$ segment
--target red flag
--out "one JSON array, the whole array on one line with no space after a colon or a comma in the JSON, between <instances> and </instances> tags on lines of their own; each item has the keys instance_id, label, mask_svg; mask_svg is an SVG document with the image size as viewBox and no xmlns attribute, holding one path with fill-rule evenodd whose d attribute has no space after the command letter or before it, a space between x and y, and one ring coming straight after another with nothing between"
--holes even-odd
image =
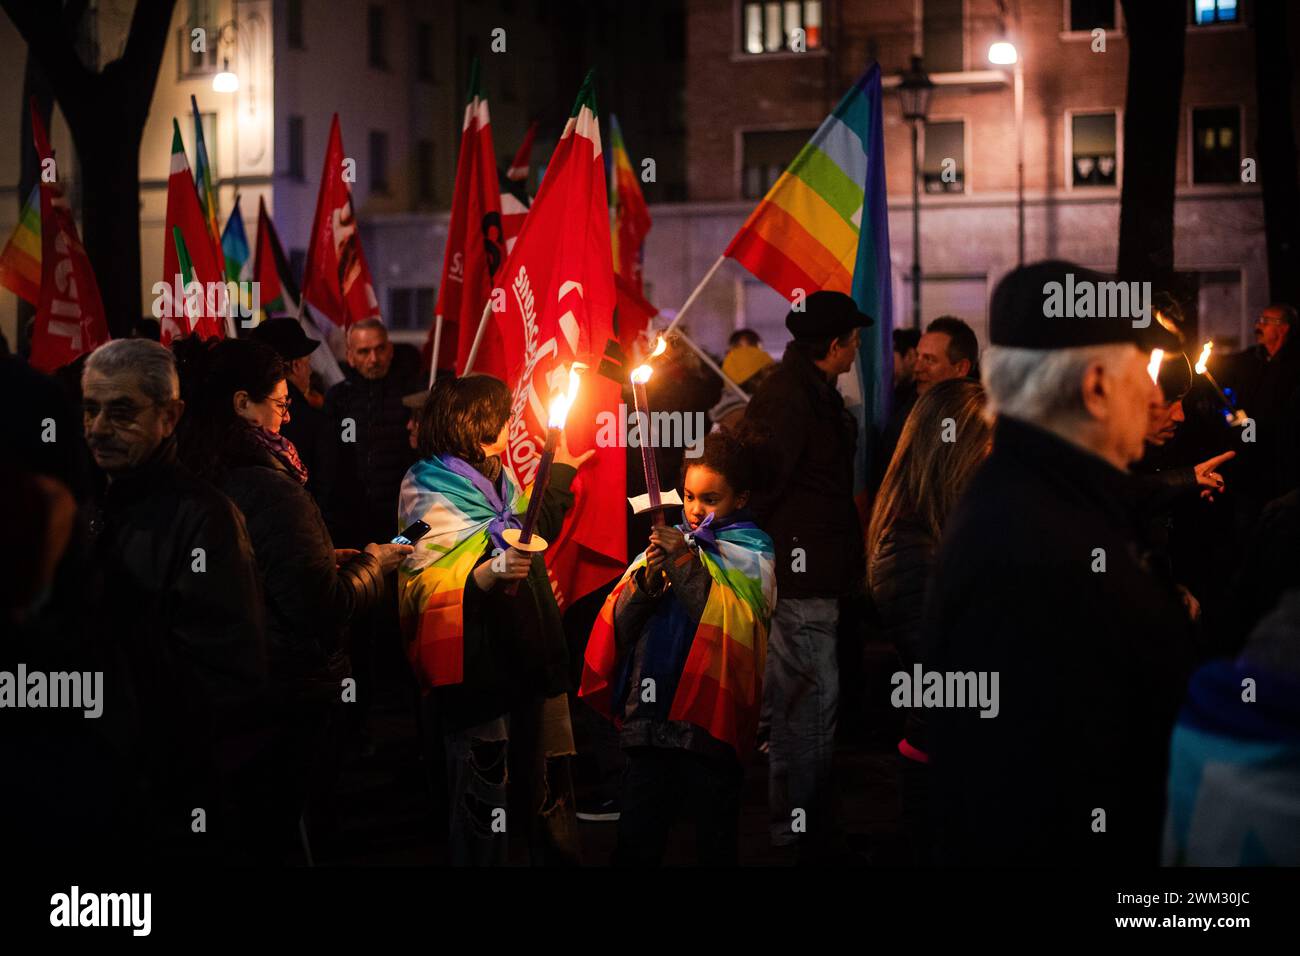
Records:
<instances>
[{"instance_id":1,"label":"red flag","mask_svg":"<svg viewBox=\"0 0 1300 956\"><path fill-rule=\"evenodd\" d=\"M224 337L226 326L224 273L216 257L185 154L178 124L174 118L164 235L164 257L162 283L172 291L170 307L164 307L161 319L161 344L168 345L173 338L193 333L203 338ZM195 326L191 329L184 306L184 281L173 236L178 227L193 264L193 279L204 286L203 305ZM209 283L219 284L219 290ZM205 294L212 289L213 295Z\"/></svg>"},{"instance_id":2,"label":"red flag","mask_svg":"<svg viewBox=\"0 0 1300 956\"><path fill-rule=\"evenodd\" d=\"M511 164L506 173L506 179L517 182L527 181L531 163L531 153L537 129L538 123L534 120L530 125L520 146Z\"/></svg>"},{"instance_id":3,"label":"red flag","mask_svg":"<svg viewBox=\"0 0 1300 956\"><path fill-rule=\"evenodd\" d=\"M637 339L646 329L651 321L659 312L658 308L645 299L641 291L633 285L632 280L616 273L615 282L617 296L616 335L625 355L629 356L633 354L633 345Z\"/></svg>"},{"instance_id":4,"label":"red flag","mask_svg":"<svg viewBox=\"0 0 1300 956\"><path fill-rule=\"evenodd\" d=\"M41 280L39 301L32 333L30 363L36 369L48 373L93 350L110 339L105 312L91 265L79 239L71 209L57 180L47 183L45 170L52 167L53 154L34 99L30 108L35 144L41 167L40 191L41 215Z\"/></svg>"},{"instance_id":5,"label":"red flag","mask_svg":"<svg viewBox=\"0 0 1300 956\"><path fill-rule=\"evenodd\" d=\"M606 186L592 76L588 74L542 184L498 284L506 306L491 322L501 330L513 400L507 460L525 486L534 481L551 396L567 387L568 371L575 359L588 363L577 399L567 418L566 436L576 454L594 447L597 453L581 469L574 485L575 501L558 538L545 552L552 585L561 608L619 575L626 565L625 450L597 445L598 413L619 414L621 384L599 374L600 358L613 338L612 315L615 301Z\"/></svg>"},{"instance_id":6,"label":"red flag","mask_svg":"<svg viewBox=\"0 0 1300 956\"><path fill-rule=\"evenodd\" d=\"M335 112L332 121L303 278L303 296L335 323L345 327L367 318L380 318L380 309L362 247L352 202L351 192L345 175L356 167L351 162L345 163L338 116Z\"/></svg>"},{"instance_id":7,"label":"red flag","mask_svg":"<svg viewBox=\"0 0 1300 956\"><path fill-rule=\"evenodd\" d=\"M447 245L435 314L443 318L438 368L463 370L484 308L491 294L493 277L503 264L504 254L501 233L501 209L488 104L480 89L478 60L473 62L463 122ZM504 370L498 337L486 335L475 361L474 370L502 376ZM432 351L433 327L423 349L426 360Z\"/></svg>"},{"instance_id":8,"label":"red flag","mask_svg":"<svg viewBox=\"0 0 1300 956\"><path fill-rule=\"evenodd\" d=\"M526 186L531 163L531 153L538 123L534 121L530 125L525 137L510 166L500 181L501 189L500 196L502 231L507 258L511 253L531 203Z\"/></svg>"}]
</instances>

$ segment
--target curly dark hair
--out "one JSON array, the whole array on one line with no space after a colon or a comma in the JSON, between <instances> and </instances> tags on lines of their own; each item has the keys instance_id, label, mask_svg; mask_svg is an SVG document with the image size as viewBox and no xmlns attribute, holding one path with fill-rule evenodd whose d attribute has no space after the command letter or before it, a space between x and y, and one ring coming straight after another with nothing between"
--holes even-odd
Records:
<instances>
[{"instance_id":1,"label":"curly dark hair","mask_svg":"<svg viewBox=\"0 0 1300 956\"><path fill-rule=\"evenodd\" d=\"M173 345L181 382L181 395L187 404L178 435L180 458L193 470L202 474L218 473L230 464L232 452L246 445L247 423L235 412L232 398L237 391L246 391L252 401L264 401L287 376L286 364L276 351L261 343L245 339L227 339L216 342L199 340L192 335Z\"/></svg>"},{"instance_id":2,"label":"curly dark hair","mask_svg":"<svg viewBox=\"0 0 1300 956\"><path fill-rule=\"evenodd\" d=\"M473 374L458 378L441 378L435 382L418 414L417 451L424 458L450 453L474 465L485 459L481 446L495 441L501 429L509 419L511 411L511 393L507 385L499 379L489 375Z\"/></svg>"},{"instance_id":3,"label":"curly dark hair","mask_svg":"<svg viewBox=\"0 0 1300 956\"><path fill-rule=\"evenodd\" d=\"M683 459L678 486L684 485L687 470L692 467L704 467L721 474L735 494L760 492L766 484L772 452L767 433L756 425L743 421L736 429L711 432L705 438L700 456L695 458L687 457Z\"/></svg>"}]
</instances>

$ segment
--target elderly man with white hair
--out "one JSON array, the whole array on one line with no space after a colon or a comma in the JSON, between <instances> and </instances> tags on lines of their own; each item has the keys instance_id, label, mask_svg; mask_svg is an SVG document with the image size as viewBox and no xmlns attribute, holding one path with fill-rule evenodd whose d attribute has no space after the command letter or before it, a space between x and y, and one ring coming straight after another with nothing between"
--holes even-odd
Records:
<instances>
[{"instance_id":1,"label":"elderly man with white hair","mask_svg":"<svg viewBox=\"0 0 1300 956\"><path fill-rule=\"evenodd\" d=\"M1173 338L1144 313L1081 318L1092 310L1052 308L1048 297L1064 288L1095 294L1106 278L1066 262L1042 262L1016 269L1000 282L993 296L983 378L995 427L992 453L972 481L947 529L927 607L924 631L925 669L944 677L931 726L938 862L960 865L1096 865L1158 862L1169 737L1190 669L1191 633L1178 594L1149 571L1128 467L1142 457L1150 410L1161 398L1151 374L1153 348L1175 349ZM995 702L964 700L954 689L973 685L994 688Z\"/></svg>"},{"instance_id":2,"label":"elderly man with white hair","mask_svg":"<svg viewBox=\"0 0 1300 956\"><path fill-rule=\"evenodd\" d=\"M221 744L249 729L249 709L265 685L267 670L261 596L252 550L242 516L225 496L177 462L174 433L184 411L173 355L158 343L145 339L123 339L103 344L88 357L82 376L84 434L95 462L107 481L93 529L96 564L102 569L102 624L104 640L121 651L129 681L115 681L110 703L130 707L139 725L141 776L148 786L138 805L140 824L152 832L142 852L174 857L225 855L234 852L228 840L235 823L224 810L234 766L216 755L236 749ZM195 808L204 810L205 841L194 838Z\"/></svg>"}]
</instances>

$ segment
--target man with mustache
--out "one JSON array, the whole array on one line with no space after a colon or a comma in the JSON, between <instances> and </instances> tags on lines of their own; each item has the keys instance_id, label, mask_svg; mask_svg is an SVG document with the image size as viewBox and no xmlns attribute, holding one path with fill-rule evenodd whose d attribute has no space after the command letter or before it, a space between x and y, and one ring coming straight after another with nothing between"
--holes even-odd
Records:
<instances>
[{"instance_id":1,"label":"man with mustache","mask_svg":"<svg viewBox=\"0 0 1300 956\"><path fill-rule=\"evenodd\" d=\"M251 727L250 707L267 680L261 597L251 546L241 515L224 495L176 461L175 433L184 411L173 354L157 343L146 339L120 339L101 346L87 360L82 377L84 433L93 458L107 482L98 514L92 523L96 566L102 570L101 614L105 640L116 642L127 662L119 689L134 712L139 731L137 759L144 784L140 818L148 829L146 850L171 859L232 854L237 826L229 807L239 768L219 755L240 750L234 741ZM195 831L195 809L203 810L203 829Z\"/></svg>"}]
</instances>

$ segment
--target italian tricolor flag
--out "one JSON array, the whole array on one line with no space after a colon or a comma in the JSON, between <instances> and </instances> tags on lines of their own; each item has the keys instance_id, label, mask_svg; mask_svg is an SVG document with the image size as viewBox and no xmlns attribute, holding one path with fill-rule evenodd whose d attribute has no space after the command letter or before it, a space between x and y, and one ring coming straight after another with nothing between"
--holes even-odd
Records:
<instances>
[{"instance_id":1,"label":"italian tricolor flag","mask_svg":"<svg viewBox=\"0 0 1300 956\"><path fill-rule=\"evenodd\" d=\"M189 279L205 284L223 282L222 268L218 264L184 150L178 123L174 119L164 238L163 282L172 289L179 283L182 289ZM182 335L195 333L204 338L224 337L226 318L224 314L208 314L206 303L200 315L192 317L180 331ZM175 240L178 232L193 261L190 276L183 276ZM170 344L169 323L163 322L162 344Z\"/></svg>"}]
</instances>

